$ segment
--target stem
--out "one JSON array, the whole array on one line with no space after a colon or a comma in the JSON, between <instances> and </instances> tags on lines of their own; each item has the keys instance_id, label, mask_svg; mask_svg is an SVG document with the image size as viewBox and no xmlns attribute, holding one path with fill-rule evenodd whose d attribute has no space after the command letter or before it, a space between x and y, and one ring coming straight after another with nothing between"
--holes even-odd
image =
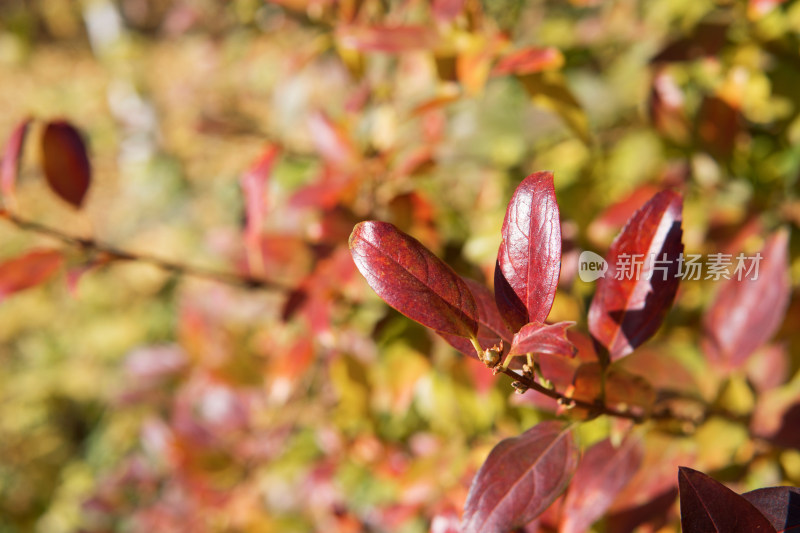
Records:
<instances>
[{"instance_id":1,"label":"stem","mask_svg":"<svg viewBox=\"0 0 800 533\"><path fill-rule=\"evenodd\" d=\"M531 379L508 368L502 368L498 371L525 385L525 386L560 402L584 409L595 415L603 414L620 418L630 419L636 423L641 423L647 420L675 421L695 425L702 423L710 416L718 413L708 406L699 420L692 418L678 415L668 410L655 412L651 414L638 414L628 410L620 410L601 403L588 402L568 397L553 389L549 389Z\"/></svg>"},{"instance_id":2,"label":"stem","mask_svg":"<svg viewBox=\"0 0 800 533\"><path fill-rule=\"evenodd\" d=\"M55 228L32 221L24 219L9 211L0 211L0 216L22 230L47 236L55 239L65 244L87 250L108 254L115 260L136 261L152 265L169 272L184 276L189 276L213 281L233 286L268 290L289 291L293 288L277 282L256 277L180 263L155 256L123 250L90 238L82 238L67 234Z\"/></svg>"}]
</instances>

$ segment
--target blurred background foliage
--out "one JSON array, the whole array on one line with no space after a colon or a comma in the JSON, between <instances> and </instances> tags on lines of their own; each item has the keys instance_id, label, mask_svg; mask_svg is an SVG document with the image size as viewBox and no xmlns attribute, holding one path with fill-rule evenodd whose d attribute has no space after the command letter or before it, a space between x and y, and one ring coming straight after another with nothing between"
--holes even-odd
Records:
<instances>
[{"instance_id":1,"label":"blurred background foliage","mask_svg":"<svg viewBox=\"0 0 800 533\"><path fill-rule=\"evenodd\" d=\"M547 417L488 370L384 305L355 272L345 242L354 222L369 218L391 221L426 244L460 273L490 283L506 202L519 181L533 170L553 170L565 235L564 269L551 320L577 320L580 329L593 287L575 278L578 252L587 248L602 254L629 213L661 187L677 187L685 193L684 240L688 253L756 251L772 229L800 224L800 2L773 0L458 1L384 0L4 0L0 5L0 130L5 138L22 117L67 118L87 133L94 179L85 209L78 213L47 192L38 164L38 144L28 141L18 191L19 213L63 231L192 265L245 273L250 266L241 240L245 217L240 177L268 144L282 147L268 186L258 274L281 282L287 291L249 290L172 274L135 261L96 268L90 251L65 248L68 265L59 280L6 299L0 306L0 532L143 531L447 531L457 520L472 476L494 444ZM624 363L653 383L696 392L733 410L770 412L751 383L773 379L770 402L792 403L798 392L800 300L793 298L782 330L747 371L722 379L708 372L699 345L701 316L716 288L711 281L683 282L675 307L659 335ZM800 453L790 449L766 458L739 425L713 418L691 438L649 437L645 466L676 482L675 464L687 462L747 489L789 482L800 486ZM525 47L553 48L548 64L530 71L491 72L499 59ZM34 247L58 246L52 239L0 224L0 255L6 259ZM617 423L604 417L579 427L583 446L613 433ZM800 283L800 241L790 237L793 289ZM598 530L614 531L611 517Z\"/></svg>"}]
</instances>

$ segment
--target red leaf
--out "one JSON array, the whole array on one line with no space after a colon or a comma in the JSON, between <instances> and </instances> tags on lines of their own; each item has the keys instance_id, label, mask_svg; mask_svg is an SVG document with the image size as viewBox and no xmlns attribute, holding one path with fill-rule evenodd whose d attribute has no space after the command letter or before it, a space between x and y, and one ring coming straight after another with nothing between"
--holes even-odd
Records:
<instances>
[{"instance_id":1,"label":"red leaf","mask_svg":"<svg viewBox=\"0 0 800 533\"><path fill-rule=\"evenodd\" d=\"M641 443L638 439L629 436L618 447L614 447L608 438L592 446L582 458L571 482L562 513L564 517L559 530L560 533L580 533L589 530L590 525L603 516L613 502L616 496L632 478L641 465L644 453Z\"/></svg>"},{"instance_id":2,"label":"red leaf","mask_svg":"<svg viewBox=\"0 0 800 533\"><path fill-rule=\"evenodd\" d=\"M747 500L705 474L686 467L679 467L679 486L681 517L681 524L684 533L701 533L714 532L737 533L776 532L769 521Z\"/></svg>"},{"instance_id":3,"label":"red leaf","mask_svg":"<svg viewBox=\"0 0 800 533\"><path fill-rule=\"evenodd\" d=\"M556 421L541 422L519 436L503 440L493 449L473 480L465 506L462 527L464 533L497 532L506 532L530 522L542 513L565 489L575 469L577 461L577 450L569 428Z\"/></svg>"},{"instance_id":4,"label":"red leaf","mask_svg":"<svg viewBox=\"0 0 800 533\"><path fill-rule=\"evenodd\" d=\"M752 504L767 518L778 532L791 531L800 531L800 488L783 486L758 489L741 495Z\"/></svg>"},{"instance_id":5,"label":"red leaf","mask_svg":"<svg viewBox=\"0 0 800 533\"><path fill-rule=\"evenodd\" d=\"M240 185L244 194L246 219L245 236L245 242L250 270L259 276L264 275L264 267L260 250L260 240L266 208L266 187L276 160L280 152L279 148L274 145L268 145L250 168L240 179Z\"/></svg>"},{"instance_id":6,"label":"red leaf","mask_svg":"<svg viewBox=\"0 0 800 533\"><path fill-rule=\"evenodd\" d=\"M736 137L742 129L742 118L739 110L723 98L716 96L709 96L704 99L696 118L697 130L701 145L715 156L720 157L727 157L731 155L736 143Z\"/></svg>"},{"instance_id":7,"label":"red leaf","mask_svg":"<svg viewBox=\"0 0 800 533\"><path fill-rule=\"evenodd\" d=\"M24 142L28 127L32 120L31 118L26 118L16 126L6 144L2 160L2 167L0 170L0 191L7 202L15 203L15 189L19 168L19 161L22 154Z\"/></svg>"},{"instance_id":8,"label":"red leaf","mask_svg":"<svg viewBox=\"0 0 800 533\"><path fill-rule=\"evenodd\" d=\"M477 304L479 325L477 335L480 346L484 349L491 348L503 341L511 342L511 333L507 328L498 311L491 291L482 284L476 281L466 278L462 278L468 286ZM463 337L437 332L450 344L462 353L466 355L477 359L477 353L470 340Z\"/></svg>"},{"instance_id":9,"label":"red leaf","mask_svg":"<svg viewBox=\"0 0 800 533\"><path fill-rule=\"evenodd\" d=\"M355 49L360 51L373 52L399 53L417 50L427 50L433 48L436 43L437 37L436 33L433 29L423 26L380 26L364 27L348 26L337 29L336 36L339 43L345 48Z\"/></svg>"},{"instance_id":10,"label":"red leaf","mask_svg":"<svg viewBox=\"0 0 800 533\"><path fill-rule=\"evenodd\" d=\"M588 229L589 235L593 242L599 245L606 246L611 239L637 211L660 190L656 186L649 184L644 184L633 191L626 197L604 209L602 213L592 221Z\"/></svg>"},{"instance_id":11,"label":"red leaf","mask_svg":"<svg viewBox=\"0 0 800 533\"><path fill-rule=\"evenodd\" d=\"M315 112L308 118L308 125L312 141L317 151L324 159L340 168L352 167L361 157L344 128L332 121L328 116L321 112Z\"/></svg>"},{"instance_id":12,"label":"red leaf","mask_svg":"<svg viewBox=\"0 0 800 533\"><path fill-rule=\"evenodd\" d=\"M383 300L403 314L434 330L464 337L473 337L478 331L478 308L467 284L455 272L415 239L386 222L366 221L356 225L349 239L350 250L356 265L371 287Z\"/></svg>"},{"instance_id":13,"label":"red leaf","mask_svg":"<svg viewBox=\"0 0 800 533\"><path fill-rule=\"evenodd\" d=\"M539 72L543 70L556 69L561 67L564 63L564 58L561 52L557 49L553 47L526 47L507 55L501 59L493 69L492 74L496 76L514 74L521 75Z\"/></svg>"},{"instance_id":14,"label":"red leaf","mask_svg":"<svg viewBox=\"0 0 800 533\"><path fill-rule=\"evenodd\" d=\"M591 304L588 317L590 331L595 339L608 349L612 362L627 355L655 333L672 303L678 288L678 259L683 250L681 222L682 218L682 197L673 191L662 191L636 212L614 241L606 258L609 268L604 278L598 280L597 289ZM642 264L638 276L635 269L625 267L624 260L631 266L636 262L636 256ZM655 264L653 260L661 262L666 257L666 264Z\"/></svg>"},{"instance_id":15,"label":"red leaf","mask_svg":"<svg viewBox=\"0 0 800 533\"><path fill-rule=\"evenodd\" d=\"M499 249L495 277L495 296L499 310L511 329L516 331L529 322L544 322L552 306L560 272L561 248L561 236L559 212L554 189L552 172L537 172L524 179L517 188L508 205L502 229L502 241Z\"/></svg>"},{"instance_id":16,"label":"red leaf","mask_svg":"<svg viewBox=\"0 0 800 533\"><path fill-rule=\"evenodd\" d=\"M433 0L432 5L432 11L435 19L439 22L448 22L456 18L463 9L466 0Z\"/></svg>"},{"instance_id":17,"label":"red leaf","mask_svg":"<svg viewBox=\"0 0 800 533\"><path fill-rule=\"evenodd\" d=\"M724 283L704 318L704 349L710 359L728 368L738 368L744 365L748 358L774 335L783 320L789 302L791 290L788 262L788 231L782 230L774 234L766 243L760 254L762 258L758 264L758 276L743 274L740 281L736 274Z\"/></svg>"},{"instance_id":18,"label":"red leaf","mask_svg":"<svg viewBox=\"0 0 800 533\"><path fill-rule=\"evenodd\" d=\"M526 325L522 328L514 336L511 349L509 355L522 355L528 353L545 353L561 355L573 358L577 350L567 338L566 330L576 323L567 321L551 325L533 322Z\"/></svg>"},{"instance_id":19,"label":"red leaf","mask_svg":"<svg viewBox=\"0 0 800 533\"><path fill-rule=\"evenodd\" d=\"M60 252L53 250L35 250L0 264L0 302L9 295L38 285L50 279L62 265L63 258Z\"/></svg>"},{"instance_id":20,"label":"red leaf","mask_svg":"<svg viewBox=\"0 0 800 533\"><path fill-rule=\"evenodd\" d=\"M91 175L91 170L86 148L80 132L66 121L55 121L47 124L42 137L43 170L49 186L58 196L76 208L80 208L90 185Z\"/></svg>"}]
</instances>

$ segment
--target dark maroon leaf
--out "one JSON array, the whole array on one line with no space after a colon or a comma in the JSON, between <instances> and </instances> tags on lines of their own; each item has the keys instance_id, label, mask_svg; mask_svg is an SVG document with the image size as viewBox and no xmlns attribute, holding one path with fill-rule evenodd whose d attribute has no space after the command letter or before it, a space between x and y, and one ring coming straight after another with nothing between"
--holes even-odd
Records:
<instances>
[{"instance_id":1,"label":"dark maroon leaf","mask_svg":"<svg viewBox=\"0 0 800 533\"><path fill-rule=\"evenodd\" d=\"M574 346L567 338L567 328L573 326L576 322L561 322L556 324L530 323L521 328L514 336L509 355L522 355L528 353L546 353L573 357L577 351Z\"/></svg>"},{"instance_id":2,"label":"dark maroon leaf","mask_svg":"<svg viewBox=\"0 0 800 533\"><path fill-rule=\"evenodd\" d=\"M43 170L49 186L58 196L76 208L80 208L90 185L91 171L85 144L79 131L66 121L54 121L46 125L42 138Z\"/></svg>"},{"instance_id":3,"label":"dark maroon leaf","mask_svg":"<svg viewBox=\"0 0 800 533\"><path fill-rule=\"evenodd\" d=\"M730 156L735 146L737 136L742 129L743 123L740 110L724 99L718 96L708 96L703 101L696 120L698 134L701 145L713 155L717 157L726 157Z\"/></svg>"},{"instance_id":4,"label":"dark maroon leaf","mask_svg":"<svg viewBox=\"0 0 800 533\"><path fill-rule=\"evenodd\" d=\"M560 272L561 250L561 234L559 212L553 184L553 174L549 172L537 172L525 178L516 189L509 203L502 228L502 240L498 253L495 286L496 301L501 314L511 329L516 331L529 322L544 322L552 306ZM521 309L524 309L525 320L521 320Z\"/></svg>"},{"instance_id":5,"label":"dark maroon leaf","mask_svg":"<svg viewBox=\"0 0 800 533\"><path fill-rule=\"evenodd\" d=\"M706 533L710 532L729 533L763 533L776 532L774 528L761 512L749 501L703 473L686 467L679 467L679 486L682 533Z\"/></svg>"},{"instance_id":6,"label":"dark maroon leaf","mask_svg":"<svg viewBox=\"0 0 800 533\"><path fill-rule=\"evenodd\" d=\"M50 279L57 271L63 263L63 256L57 250L35 250L0 264L0 302L9 295L38 285Z\"/></svg>"},{"instance_id":7,"label":"dark maroon leaf","mask_svg":"<svg viewBox=\"0 0 800 533\"><path fill-rule=\"evenodd\" d=\"M507 532L530 522L542 513L564 490L575 469L577 462L577 450L569 428L560 422L549 421L540 423L519 436L503 440L493 449L473 480L465 506L462 527L463 533Z\"/></svg>"},{"instance_id":8,"label":"dark maroon leaf","mask_svg":"<svg viewBox=\"0 0 800 533\"><path fill-rule=\"evenodd\" d=\"M744 365L749 357L773 336L783 320L791 294L788 264L788 232L780 230L769 239L760 253L762 258L758 264L758 276L753 280L754 272L750 275L743 269L741 276L735 274L723 284L704 318L704 349L709 358L727 368L738 368Z\"/></svg>"},{"instance_id":9,"label":"dark maroon leaf","mask_svg":"<svg viewBox=\"0 0 800 533\"><path fill-rule=\"evenodd\" d=\"M757 508L771 523L777 532L792 531L800 531L800 488L783 486L758 489L741 495Z\"/></svg>"},{"instance_id":10,"label":"dark maroon leaf","mask_svg":"<svg viewBox=\"0 0 800 533\"><path fill-rule=\"evenodd\" d=\"M616 496L630 480L641 465L644 453L641 443L638 439L628 436L618 447L614 447L608 438L592 446L581 459L567 494L563 510L563 518L559 533L581 533L588 530L592 523L604 515L613 502Z\"/></svg>"},{"instance_id":11,"label":"dark maroon leaf","mask_svg":"<svg viewBox=\"0 0 800 533\"><path fill-rule=\"evenodd\" d=\"M2 160L2 167L0 170L0 191L7 202L15 203L15 189L19 168L19 163L23 150L24 142L28 127L32 120L31 118L26 118L16 126L6 144Z\"/></svg>"},{"instance_id":12,"label":"dark maroon leaf","mask_svg":"<svg viewBox=\"0 0 800 533\"><path fill-rule=\"evenodd\" d=\"M349 239L350 250L355 264L375 292L390 305L407 316L436 331L464 337L474 337L478 330L478 308L467 284L448 266L435 256L424 245L387 222L367 221L356 225Z\"/></svg>"},{"instance_id":13,"label":"dark maroon leaf","mask_svg":"<svg viewBox=\"0 0 800 533\"><path fill-rule=\"evenodd\" d=\"M597 341L608 349L612 362L629 354L655 333L672 303L678 288L679 257L683 250L681 221L682 217L682 197L673 191L661 191L634 214L612 244L606 259L609 266L604 278L598 280L596 291L590 307L588 318L590 332ZM638 261L640 268L634 266Z\"/></svg>"},{"instance_id":14,"label":"dark maroon leaf","mask_svg":"<svg viewBox=\"0 0 800 533\"><path fill-rule=\"evenodd\" d=\"M698 24L694 29L692 35L672 41L651 60L654 63L687 61L705 57L715 57L726 42L726 37L729 25L716 22L709 21Z\"/></svg>"}]
</instances>

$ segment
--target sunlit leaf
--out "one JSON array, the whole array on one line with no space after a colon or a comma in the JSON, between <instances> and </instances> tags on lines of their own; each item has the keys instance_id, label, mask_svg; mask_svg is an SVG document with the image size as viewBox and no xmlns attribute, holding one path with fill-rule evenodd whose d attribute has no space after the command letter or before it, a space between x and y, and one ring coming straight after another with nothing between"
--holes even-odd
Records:
<instances>
[{"instance_id":1,"label":"sunlit leaf","mask_svg":"<svg viewBox=\"0 0 800 533\"><path fill-rule=\"evenodd\" d=\"M495 292L497 304L501 314L511 329L516 331L529 322L544 322L551 310L560 272L561 248L561 235L559 211L555 196L552 172L537 172L525 178L516 189L508 205L502 228L502 239L497 258L498 267L495 272Z\"/></svg>"},{"instance_id":2,"label":"sunlit leaf","mask_svg":"<svg viewBox=\"0 0 800 533\"><path fill-rule=\"evenodd\" d=\"M43 283L54 276L63 263L63 257L61 253L55 250L34 250L16 258L0 263L0 301L4 300L7 296Z\"/></svg>"},{"instance_id":3,"label":"sunlit leaf","mask_svg":"<svg viewBox=\"0 0 800 533\"><path fill-rule=\"evenodd\" d=\"M765 516L747 500L705 474L686 467L680 467L678 476L679 482L681 517L681 524L684 533L701 533L714 532L741 533L776 532Z\"/></svg>"},{"instance_id":4,"label":"sunlit leaf","mask_svg":"<svg viewBox=\"0 0 800 533\"><path fill-rule=\"evenodd\" d=\"M573 326L575 322L562 322L552 325L535 322L527 324L515 334L509 355L522 355L528 353L546 353L572 357L576 354L576 349L568 339L566 333L567 328Z\"/></svg>"},{"instance_id":5,"label":"sunlit leaf","mask_svg":"<svg viewBox=\"0 0 800 533\"><path fill-rule=\"evenodd\" d=\"M507 532L528 523L538 516L563 492L575 469L577 462L577 450L569 428L557 421L541 422L519 436L501 441L493 450L474 478L465 506L462 527L464 533L475 533L492 531Z\"/></svg>"},{"instance_id":6,"label":"sunlit leaf","mask_svg":"<svg viewBox=\"0 0 800 533\"><path fill-rule=\"evenodd\" d=\"M85 144L79 131L66 121L54 121L47 124L41 139L42 147L42 166L48 185L58 196L76 208L80 208L83 202L91 181L91 169Z\"/></svg>"},{"instance_id":7,"label":"sunlit leaf","mask_svg":"<svg viewBox=\"0 0 800 533\"><path fill-rule=\"evenodd\" d=\"M368 221L357 224L350 237L349 243L354 262L373 290L387 303L405 315L437 331L465 337L474 336L478 330L478 308L467 284L455 272L415 239L386 222Z\"/></svg>"},{"instance_id":8,"label":"sunlit leaf","mask_svg":"<svg viewBox=\"0 0 800 533\"><path fill-rule=\"evenodd\" d=\"M15 201L15 190L24 143L28 127L33 120L30 118L26 118L15 127L5 146L2 159L2 166L0 169L0 192L2 192L3 198L7 203L14 205Z\"/></svg>"},{"instance_id":9,"label":"sunlit leaf","mask_svg":"<svg viewBox=\"0 0 800 533\"><path fill-rule=\"evenodd\" d=\"M727 368L740 368L753 353L773 336L783 320L790 298L790 283L788 265L788 232L782 229L770 237L760 252L761 260L745 261L739 274L734 274L720 287L719 292L704 318L704 351L711 360ZM748 269L758 267L757 277L755 270Z\"/></svg>"},{"instance_id":10,"label":"sunlit leaf","mask_svg":"<svg viewBox=\"0 0 800 533\"><path fill-rule=\"evenodd\" d=\"M636 438L629 436L616 448L608 438L590 447L581 459L566 496L559 533L580 533L588 530L591 524L603 516L618 494L631 479L640 466L644 454L640 441Z\"/></svg>"},{"instance_id":11,"label":"sunlit leaf","mask_svg":"<svg viewBox=\"0 0 800 533\"><path fill-rule=\"evenodd\" d=\"M682 197L673 191L662 191L636 212L612 244L606 258L609 268L604 277L598 280L596 291L589 310L588 320L590 332L597 341L608 349L612 361L627 355L655 333L672 303L678 288L679 257L683 250L681 221L682 217Z\"/></svg>"}]
</instances>

